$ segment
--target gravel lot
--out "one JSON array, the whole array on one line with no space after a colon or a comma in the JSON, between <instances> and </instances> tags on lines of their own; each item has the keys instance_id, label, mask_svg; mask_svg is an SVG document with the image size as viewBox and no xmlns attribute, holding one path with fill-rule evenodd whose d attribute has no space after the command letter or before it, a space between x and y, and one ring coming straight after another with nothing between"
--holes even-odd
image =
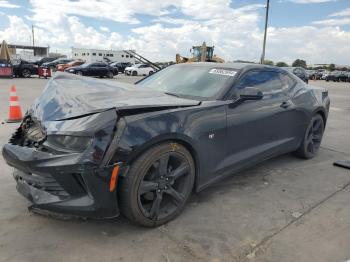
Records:
<instances>
[{"instance_id":1,"label":"gravel lot","mask_svg":"<svg viewBox=\"0 0 350 262\"><path fill-rule=\"evenodd\" d=\"M332 166L334 160L350 159L350 83L339 83L316 81L309 81L313 85L323 86L329 89L331 100L331 107L329 119L321 150L316 158L307 161L298 159L290 154L273 159L222 181L202 192L193 196L185 211L174 221L155 229L146 229L135 226L122 217L111 220L74 220L62 221L30 213L27 209L29 202L17 193L10 169L0 157L0 257L0 261L100 261L234 261L274 261L278 262L299 261L330 261L341 262L350 259L350 170ZM4 144L18 124L2 123L7 116L9 92L10 85L16 85L21 104L24 111L41 92L47 80L34 78L30 79L0 79L0 121L0 145ZM114 80L133 82L140 78L116 76Z\"/></svg>"}]
</instances>

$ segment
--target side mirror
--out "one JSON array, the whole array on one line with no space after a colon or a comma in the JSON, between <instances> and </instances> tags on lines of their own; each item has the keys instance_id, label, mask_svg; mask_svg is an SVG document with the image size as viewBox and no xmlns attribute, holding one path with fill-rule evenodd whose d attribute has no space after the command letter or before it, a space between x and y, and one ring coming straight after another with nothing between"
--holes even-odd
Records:
<instances>
[{"instance_id":1,"label":"side mirror","mask_svg":"<svg viewBox=\"0 0 350 262\"><path fill-rule=\"evenodd\" d=\"M258 89L254 87L247 87L238 91L237 94L240 100L244 101L247 100L259 100L263 98L263 93Z\"/></svg>"}]
</instances>

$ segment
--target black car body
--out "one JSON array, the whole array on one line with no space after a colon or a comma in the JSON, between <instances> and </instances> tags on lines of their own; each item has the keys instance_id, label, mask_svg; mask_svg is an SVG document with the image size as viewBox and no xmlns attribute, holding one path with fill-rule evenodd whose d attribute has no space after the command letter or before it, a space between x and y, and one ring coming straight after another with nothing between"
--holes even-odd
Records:
<instances>
[{"instance_id":1,"label":"black car body","mask_svg":"<svg viewBox=\"0 0 350 262\"><path fill-rule=\"evenodd\" d=\"M327 90L306 85L298 78L280 68L250 64L230 64L196 63L170 66L142 80L135 85L123 83L104 81L61 73L56 74L49 82L43 93L31 107L20 126L3 149L3 155L7 163L15 168L15 176L18 191L33 202L32 209L87 217L102 218L118 216L120 208L125 216L138 223L147 226L157 226L170 220L182 210L192 190L197 192L228 175L272 157L297 150L303 157L310 158L315 154L319 146L327 119L330 102ZM318 132L314 138L311 126Z\"/></svg>"},{"instance_id":2,"label":"black car body","mask_svg":"<svg viewBox=\"0 0 350 262\"><path fill-rule=\"evenodd\" d=\"M307 72L304 68L300 67L284 67L284 69L285 69L292 73L298 77L306 83L308 83L309 77L308 73Z\"/></svg>"},{"instance_id":3,"label":"black car body","mask_svg":"<svg viewBox=\"0 0 350 262\"><path fill-rule=\"evenodd\" d=\"M102 62L95 62L91 63L86 63L80 66L72 67L66 69L65 72L76 74L84 76L103 77L113 78L113 76L118 74L118 69L110 66L106 63Z\"/></svg>"},{"instance_id":4,"label":"black car body","mask_svg":"<svg viewBox=\"0 0 350 262\"><path fill-rule=\"evenodd\" d=\"M33 75L37 75L38 73L38 66L34 63L29 62L24 60L20 60L16 61L13 61L12 65L13 69L13 74L17 77L23 77L28 78L32 76Z\"/></svg>"},{"instance_id":5,"label":"black car body","mask_svg":"<svg viewBox=\"0 0 350 262\"><path fill-rule=\"evenodd\" d=\"M124 73L125 68L128 67L132 66L132 63L128 62L114 62L110 64L110 66L117 69L119 71L117 72Z\"/></svg>"},{"instance_id":6,"label":"black car body","mask_svg":"<svg viewBox=\"0 0 350 262\"><path fill-rule=\"evenodd\" d=\"M59 58L55 60L54 61L42 63L41 67L55 69L58 64L66 64L73 61L73 59L61 58Z\"/></svg>"}]
</instances>

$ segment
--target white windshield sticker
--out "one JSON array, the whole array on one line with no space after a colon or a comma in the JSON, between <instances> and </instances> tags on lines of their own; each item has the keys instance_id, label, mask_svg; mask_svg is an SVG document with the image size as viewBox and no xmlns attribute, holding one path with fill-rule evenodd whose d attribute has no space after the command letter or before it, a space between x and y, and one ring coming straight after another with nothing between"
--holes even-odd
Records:
<instances>
[{"instance_id":1,"label":"white windshield sticker","mask_svg":"<svg viewBox=\"0 0 350 262\"><path fill-rule=\"evenodd\" d=\"M236 72L236 71L221 69L214 68L210 70L209 73L211 74L215 74L229 76L235 76Z\"/></svg>"}]
</instances>

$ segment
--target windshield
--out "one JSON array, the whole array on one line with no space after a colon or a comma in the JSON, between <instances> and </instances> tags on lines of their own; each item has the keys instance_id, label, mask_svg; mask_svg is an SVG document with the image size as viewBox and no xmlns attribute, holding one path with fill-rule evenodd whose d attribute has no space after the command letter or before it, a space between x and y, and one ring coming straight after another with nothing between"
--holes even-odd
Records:
<instances>
[{"instance_id":1,"label":"windshield","mask_svg":"<svg viewBox=\"0 0 350 262\"><path fill-rule=\"evenodd\" d=\"M170 94L185 97L204 98L212 98L218 95L219 92L223 90L228 83L232 81L237 71L235 69L227 68L195 66L191 65L191 66L182 65L180 66L170 66L146 78L137 84L154 90L158 90Z\"/></svg>"}]
</instances>

